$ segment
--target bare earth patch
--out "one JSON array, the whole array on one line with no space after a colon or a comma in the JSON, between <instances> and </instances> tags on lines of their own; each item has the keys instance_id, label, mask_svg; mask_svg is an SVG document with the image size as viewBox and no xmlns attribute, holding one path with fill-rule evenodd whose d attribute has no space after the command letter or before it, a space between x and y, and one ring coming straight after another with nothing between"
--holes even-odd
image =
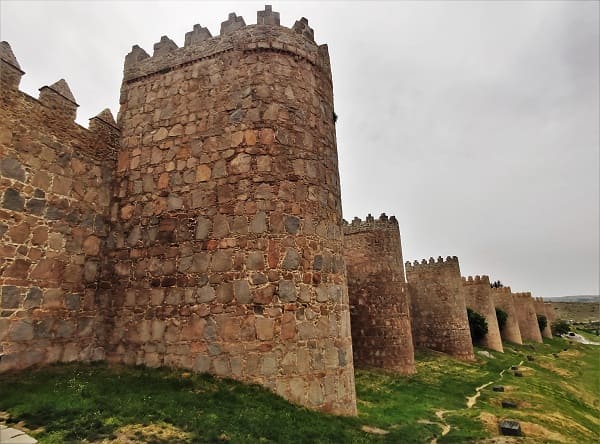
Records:
<instances>
[{"instance_id":1,"label":"bare earth patch","mask_svg":"<svg viewBox=\"0 0 600 444\"><path fill-rule=\"evenodd\" d=\"M561 434L551 431L547 429L541 425L522 421L521 426L523 433L526 437L548 439L565 443L572 442L574 441L567 438L567 437Z\"/></svg>"},{"instance_id":2,"label":"bare earth patch","mask_svg":"<svg viewBox=\"0 0 600 444\"><path fill-rule=\"evenodd\" d=\"M593 432L569 418L558 412L554 412L550 413L531 413L528 415L543 420L551 422L556 425L556 429L561 430L568 434L568 430L577 430L581 434L590 436L592 442L596 437ZM593 418L593 421L600 425L600 420Z\"/></svg>"},{"instance_id":3,"label":"bare earth patch","mask_svg":"<svg viewBox=\"0 0 600 444\"><path fill-rule=\"evenodd\" d=\"M543 368L545 369L553 372L560 376L567 378L570 378L574 376L572 372L569 371L562 368L558 367L551 362L544 362L540 361L538 365Z\"/></svg>"},{"instance_id":4,"label":"bare earth patch","mask_svg":"<svg viewBox=\"0 0 600 444\"><path fill-rule=\"evenodd\" d=\"M166 443L181 444L191 442L189 433L184 432L172 425L167 423L157 423L148 425L134 424L121 427L116 432L116 438L112 440L105 440L97 442L96 444L136 444L152 442L153 443Z\"/></svg>"},{"instance_id":5,"label":"bare earth patch","mask_svg":"<svg viewBox=\"0 0 600 444\"><path fill-rule=\"evenodd\" d=\"M367 433L369 433L379 435L385 435L389 433L390 432L376 427L374 427L363 425L361 428L361 430Z\"/></svg>"}]
</instances>

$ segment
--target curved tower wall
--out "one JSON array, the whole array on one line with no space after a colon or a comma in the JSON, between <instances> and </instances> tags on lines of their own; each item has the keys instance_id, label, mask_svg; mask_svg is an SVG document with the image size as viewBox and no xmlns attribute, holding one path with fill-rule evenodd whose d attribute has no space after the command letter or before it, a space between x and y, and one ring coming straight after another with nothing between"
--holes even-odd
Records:
<instances>
[{"instance_id":1,"label":"curved tower wall","mask_svg":"<svg viewBox=\"0 0 600 444\"><path fill-rule=\"evenodd\" d=\"M533 299L530 292L525 292L521 293L513 293L513 298L517 317L521 334L523 340L527 340L542 343L543 341L538 323Z\"/></svg>"},{"instance_id":2,"label":"curved tower wall","mask_svg":"<svg viewBox=\"0 0 600 444\"><path fill-rule=\"evenodd\" d=\"M415 372L414 352L412 338L408 292L406 288L398 222L394 216L389 218L383 213L378 220L369 215L364 222L357 218L344 226L344 254L347 267L349 300L350 300L353 347L355 365L379 367L410 375Z\"/></svg>"},{"instance_id":3,"label":"curved tower wall","mask_svg":"<svg viewBox=\"0 0 600 444\"><path fill-rule=\"evenodd\" d=\"M490 286L489 277L485 275L465 278L462 278L462 291L464 295L466 306L470 308L484 316L487 322L488 328L488 332L481 342L482 346L496 351L503 352L502 340L500 333Z\"/></svg>"},{"instance_id":4,"label":"curved tower wall","mask_svg":"<svg viewBox=\"0 0 600 444\"><path fill-rule=\"evenodd\" d=\"M546 338L552 338L551 325L551 321L547 313L546 306L542 297L536 297L533 301L535 310L537 315L542 315L546 317L547 323L545 328L541 332L542 336Z\"/></svg>"},{"instance_id":5,"label":"curved tower wall","mask_svg":"<svg viewBox=\"0 0 600 444\"><path fill-rule=\"evenodd\" d=\"M556 316L553 304L552 302L544 302L545 311L548 318L548 322L550 326L556 319Z\"/></svg>"},{"instance_id":6,"label":"curved tower wall","mask_svg":"<svg viewBox=\"0 0 600 444\"><path fill-rule=\"evenodd\" d=\"M502 339L517 344L523 344L523 341L520 330L514 302L510 287L503 287L499 288L491 288L492 297L495 307L500 309L507 313L507 320L504 328L500 331Z\"/></svg>"},{"instance_id":7,"label":"curved tower wall","mask_svg":"<svg viewBox=\"0 0 600 444\"><path fill-rule=\"evenodd\" d=\"M458 257L448 257L445 261L440 257L437 262L431 257L428 263L425 259L420 264L417 260L413 263L405 262L406 275L410 290L412 332L415 347L424 347L443 352L463 360L474 360L474 355L467 315L465 300L461 290L461 278Z\"/></svg>"},{"instance_id":8,"label":"curved tower wall","mask_svg":"<svg viewBox=\"0 0 600 444\"><path fill-rule=\"evenodd\" d=\"M113 283L104 298L110 299L112 324L107 332L109 359L135 364L176 366L258 383L297 403L337 414L356 414L356 408L347 285L342 246L343 237L331 74L327 47L316 45L306 19L299 20L292 29L279 26L279 15L268 10L259 12L258 25L245 26L243 19L233 14L221 26L221 36L215 37L198 25L187 35L182 49L165 36L155 46L152 58L136 45L126 59L119 117L122 134L114 191L112 251L105 277Z\"/></svg>"}]
</instances>

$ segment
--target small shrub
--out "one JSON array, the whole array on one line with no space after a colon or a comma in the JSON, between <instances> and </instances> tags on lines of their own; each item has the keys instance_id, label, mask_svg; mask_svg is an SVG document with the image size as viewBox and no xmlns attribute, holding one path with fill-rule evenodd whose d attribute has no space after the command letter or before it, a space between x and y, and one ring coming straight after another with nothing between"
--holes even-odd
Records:
<instances>
[{"instance_id":1,"label":"small shrub","mask_svg":"<svg viewBox=\"0 0 600 444\"><path fill-rule=\"evenodd\" d=\"M477 312L467 307L467 312L470 330L472 340L475 344L480 341L484 338L488 331L488 327L487 322L484 316Z\"/></svg>"},{"instance_id":2,"label":"small shrub","mask_svg":"<svg viewBox=\"0 0 600 444\"><path fill-rule=\"evenodd\" d=\"M498 322L499 330L502 331L506 324L508 318L508 314L503 310L499 308L495 308L497 320Z\"/></svg>"},{"instance_id":3,"label":"small shrub","mask_svg":"<svg viewBox=\"0 0 600 444\"><path fill-rule=\"evenodd\" d=\"M559 320L554 321L551 325L552 334L556 336L567 334L571 329L569 324L567 321L559 319Z\"/></svg>"},{"instance_id":4,"label":"small shrub","mask_svg":"<svg viewBox=\"0 0 600 444\"><path fill-rule=\"evenodd\" d=\"M540 331L542 331L546 328L547 324L547 317L543 315L539 315L538 313L537 318L537 319Z\"/></svg>"}]
</instances>

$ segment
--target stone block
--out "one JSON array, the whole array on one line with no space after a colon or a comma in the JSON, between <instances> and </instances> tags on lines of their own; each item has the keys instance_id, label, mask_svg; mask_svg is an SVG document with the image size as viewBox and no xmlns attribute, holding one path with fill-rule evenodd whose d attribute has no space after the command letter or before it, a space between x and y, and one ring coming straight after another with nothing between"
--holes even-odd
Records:
<instances>
[{"instance_id":1,"label":"stone block","mask_svg":"<svg viewBox=\"0 0 600 444\"><path fill-rule=\"evenodd\" d=\"M280 280L278 287L278 294L280 301L285 302L294 302L297 298L297 294L295 285L293 281L287 280Z\"/></svg>"},{"instance_id":2,"label":"stone block","mask_svg":"<svg viewBox=\"0 0 600 444\"><path fill-rule=\"evenodd\" d=\"M255 319L256 330L256 334L258 339L263 341L272 340L274 336L274 320L272 319L259 317Z\"/></svg>"},{"instance_id":3,"label":"stone block","mask_svg":"<svg viewBox=\"0 0 600 444\"><path fill-rule=\"evenodd\" d=\"M248 253L246 261L246 268L249 270L263 270L265 266L264 253L261 251L252 251Z\"/></svg>"},{"instance_id":4,"label":"stone block","mask_svg":"<svg viewBox=\"0 0 600 444\"><path fill-rule=\"evenodd\" d=\"M212 263L212 270L216 272L222 272L231 270L233 266L233 252L228 250L217 250L213 256Z\"/></svg>"},{"instance_id":5,"label":"stone block","mask_svg":"<svg viewBox=\"0 0 600 444\"><path fill-rule=\"evenodd\" d=\"M30 309L40 307L42 302L42 292L40 288L36 287L31 287L26 294L25 299L23 303L23 308L27 310Z\"/></svg>"},{"instance_id":6,"label":"stone block","mask_svg":"<svg viewBox=\"0 0 600 444\"><path fill-rule=\"evenodd\" d=\"M23 167L21 163L17 159L10 157L7 157L0 159L0 174L4 177L17 180L23 182L25 181L25 172Z\"/></svg>"},{"instance_id":7,"label":"stone block","mask_svg":"<svg viewBox=\"0 0 600 444\"><path fill-rule=\"evenodd\" d=\"M17 342L28 341L32 340L34 337L34 329L31 321L27 320L18 320L14 321L10 327L8 336L9 340Z\"/></svg>"},{"instance_id":8,"label":"stone block","mask_svg":"<svg viewBox=\"0 0 600 444\"><path fill-rule=\"evenodd\" d=\"M292 248L287 248L286 252L282 266L285 269L289 270L293 270L297 269L300 265L300 256L296 249Z\"/></svg>"},{"instance_id":9,"label":"stone block","mask_svg":"<svg viewBox=\"0 0 600 444\"><path fill-rule=\"evenodd\" d=\"M298 217L294 216L286 216L284 221L286 232L287 232L291 234L296 234L298 231L300 227L300 220Z\"/></svg>"},{"instance_id":10,"label":"stone block","mask_svg":"<svg viewBox=\"0 0 600 444\"><path fill-rule=\"evenodd\" d=\"M81 301L81 297L80 294L74 293L70 294L65 295L65 307L69 310L75 310L73 311L79 310Z\"/></svg>"},{"instance_id":11,"label":"stone block","mask_svg":"<svg viewBox=\"0 0 600 444\"><path fill-rule=\"evenodd\" d=\"M520 423L518 421L512 420L506 419L508 420L503 420L499 421L499 427L501 435L510 436L521 436L522 434Z\"/></svg>"},{"instance_id":12,"label":"stone block","mask_svg":"<svg viewBox=\"0 0 600 444\"><path fill-rule=\"evenodd\" d=\"M29 213L40 216L44 213L46 206L46 200L44 199L29 199L26 204L26 208Z\"/></svg>"},{"instance_id":13,"label":"stone block","mask_svg":"<svg viewBox=\"0 0 600 444\"><path fill-rule=\"evenodd\" d=\"M257 234L263 233L267 231L267 220L265 212L259 212L251 220L249 229L251 233L259 233Z\"/></svg>"},{"instance_id":14,"label":"stone block","mask_svg":"<svg viewBox=\"0 0 600 444\"><path fill-rule=\"evenodd\" d=\"M262 375L267 376L273 376L277 372L278 366L277 360L275 356L271 354L265 354L262 358L260 371Z\"/></svg>"},{"instance_id":15,"label":"stone block","mask_svg":"<svg viewBox=\"0 0 600 444\"><path fill-rule=\"evenodd\" d=\"M14 309L19 308L21 301L20 291L18 287L14 286L5 286L7 285L1 287L0 308L5 309Z\"/></svg>"},{"instance_id":16,"label":"stone block","mask_svg":"<svg viewBox=\"0 0 600 444\"><path fill-rule=\"evenodd\" d=\"M213 301L216 297L216 293L214 289L211 285L204 285L206 286L201 287L196 290L196 298L198 303L207 303Z\"/></svg>"},{"instance_id":17,"label":"stone block","mask_svg":"<svg viewBox=\"0 0 600 444\"><path fill-rule=\"evenodd\" d=\"M238 303L243 304L247 304L252 302L252 300L249 283L247 280L235 280L233 283L234 296Z\"/></svg>"},{"instance_id":18,"label":"stone block","mask_svg":"<svg viewBox=\"0 0 600 444\"><path fill-rule=\"evenodd\" d=\"M205 355L197 355L194 361L193 368L194 371L200 373L207 373L211 369L211 365L212 361L210 357Z\"/></svg>"},{"instance_id":19,"label":"stone block","mask_svg":"<svg viewBox=\"0 0 600 444\"><path fill-rule=\"evenodd\" d=\"M2 208L10 210L22 212L24 210L25 200L17 190L11 188L7 188L3 195L2 204Z\"/></svg>"}]
</instances>

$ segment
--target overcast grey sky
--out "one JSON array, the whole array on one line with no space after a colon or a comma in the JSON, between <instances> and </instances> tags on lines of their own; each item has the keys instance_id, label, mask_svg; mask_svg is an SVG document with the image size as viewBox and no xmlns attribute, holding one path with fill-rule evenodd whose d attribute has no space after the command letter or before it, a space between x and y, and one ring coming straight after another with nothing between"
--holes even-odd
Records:
<instances>
[{"instance_id":1,"label":"overcast grey sky","mask_svg":"<svg viewBox=\"0 0 600 444\"><path fill-rule=\"evenodd\" d=\"M600 267L600 168L599 3L595 1L496 1L432 1L420 2L271 2L286 27L302 16L308 17L318 43L328 43L332 61L344 218L391 213L399 219L405 260L458 255L463 275L488 274L519 291L531 291L538 297L599 293ZM65 77L80 105L77 121L87 127L87 120L108 106L116 116L124 56L135 43L152 53L153 44L166 34L182 47L185 33L198 22L218 36L220 24L234 10L249 24L256 24L256 11L263 9L264 2L174 2L108 1L102 2L0 1L0 38L10 42L24 72L21 89L37 98L38 88Z\"/></svg>"}]
</instances>

